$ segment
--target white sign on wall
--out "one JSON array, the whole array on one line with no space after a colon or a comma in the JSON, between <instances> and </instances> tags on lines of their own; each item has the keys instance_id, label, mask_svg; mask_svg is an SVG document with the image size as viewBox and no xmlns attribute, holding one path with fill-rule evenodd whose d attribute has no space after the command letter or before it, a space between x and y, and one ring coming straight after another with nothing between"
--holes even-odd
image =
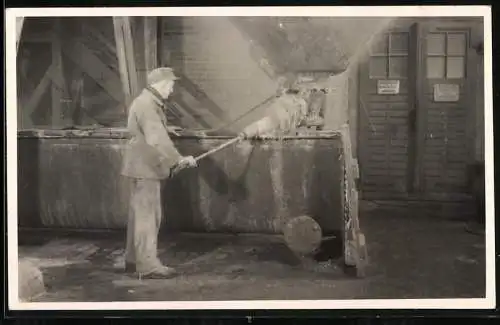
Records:
<instances>
[{"instance_id":1,"label":"white sign on wall","mask_svg":"<svg viewBox=\"0 0 500 325\"><path fill-rule=\"evenodd\" d=\"M377 85L377 94L382 95L390 95L399 94L400 88L400 81L398 80L378 80Z\"/></svg>"},{"instance_id":2,"label":"white sign on wall","mask_svg":"<svg viewBox=\"0 0 500 325\"><path fill-rule=\"evenodd\" d=\"M459 85L455 84L435 84L434 87L434 101L437 102L455 102L459 101L459 95L460 91L459 89Z\"/></svg>"}]
</instances>

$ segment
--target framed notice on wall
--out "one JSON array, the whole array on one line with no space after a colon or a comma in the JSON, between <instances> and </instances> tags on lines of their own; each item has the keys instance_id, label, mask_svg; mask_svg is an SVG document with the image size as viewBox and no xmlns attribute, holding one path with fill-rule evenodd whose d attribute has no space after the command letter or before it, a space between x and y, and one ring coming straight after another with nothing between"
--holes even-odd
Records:
<instances>
[{"instance_id":1,"label":"framed notice on wall","mask_svg":"<svg viewBox=\"0 0 500 325\"><path fill-rule=\"evenodd\" d=\"M392 95L399 94L400 88L400 81L398 80L378 80L377 85L377 94L382 95Z\"/></svg>"},{"instance_id":2,"label":"framed notice on wall","mask_svg":"<svg viewBox=\"0 0 500 325\"><path fill-rule=\"evenodd\" d=\"M455 84L435 84L434 87L434 101L437 102L456 102L460 99L459 98L460 89L459 91L459 85Z\"/></svg>"}]
</instances>

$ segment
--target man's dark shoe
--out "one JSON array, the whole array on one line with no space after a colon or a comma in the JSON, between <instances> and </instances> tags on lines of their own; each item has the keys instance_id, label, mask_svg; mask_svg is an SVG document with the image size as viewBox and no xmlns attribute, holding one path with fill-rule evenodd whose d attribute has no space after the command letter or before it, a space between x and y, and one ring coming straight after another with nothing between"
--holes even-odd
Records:
<instances>
[{"instance_id":1,"label":"man's dark shoe","mask_svg":"<svg viewBox=\"0 0 500 325\"><path fill-rule=\"evenodd\" d=\"M159 266L147 272L137 272L137 275L142 279L170 279L176 277L178 274L176 270L172 268L165 266Z\"/></svg>"}]
</instances>

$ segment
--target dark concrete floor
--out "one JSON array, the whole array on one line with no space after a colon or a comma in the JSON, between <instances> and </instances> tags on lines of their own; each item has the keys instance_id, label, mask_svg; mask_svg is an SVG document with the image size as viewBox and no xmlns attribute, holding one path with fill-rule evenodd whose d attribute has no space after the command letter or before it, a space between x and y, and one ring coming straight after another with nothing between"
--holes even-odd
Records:
<instances>
[{"instance_id":1,"label":"dark concrete floor","mask_svg":"<svg viewBox=\"0 0 500 325\"><path fill-rule=\"evenodd\" d=\"M182 271L179 277L168 280L137 280L125 275L121 268L123 238L106 235L87 237L53 238L43 244L20 246L20 256L36 262L42 268L48 292L37 301L76 301L185 300L326 299L385 298L390 299L413 298L480 298L485 296L485 256L484 237L466 232L464 222L423 217L409 217L403 212L383 213L371 212L362 212L361 227L366 236L369 258L367 277L358 280L343 273L338 259L305 266L290 253L280 237L258 236L232 236L184 234L164 236L160 245L160 257L166 263Z\"/></svg>"}]
</instances>

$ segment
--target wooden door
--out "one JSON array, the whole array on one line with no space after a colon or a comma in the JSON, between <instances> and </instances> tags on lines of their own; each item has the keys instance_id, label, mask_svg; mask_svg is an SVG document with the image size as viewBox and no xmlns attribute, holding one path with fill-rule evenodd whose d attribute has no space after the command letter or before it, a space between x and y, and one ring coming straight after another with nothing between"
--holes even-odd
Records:
<instances>
[{"instance_id":1,"label":"wooden door","mask_svg":"<svg viewBox=\"0 0 500 325\"><path fill-rule=\"evenodd\" d=\"M470 32L467 24L446 23L423 23L420 29L421 41L420 52L421 58L419 66L419 88L418 93L419 131L418 175L417 186L421 195L427 198L438 198L460 196L467 192L467 166L473 156L473 133L475 105L471 86L474 79L474 68L469 56Z\"/></svg>"},{"instance_id":2,"label":"wooden door","mask_svg":"<svg viewBox=\"0 0 500 325\"><path fill-rule=\"evenodd\" d=\"M415 52L412 47L414 42L413 30L410 23L401 23L376 39L371 47L369 59L360 65L360 105L358 114L359 118L359 151L360 177L363 198L399 198L406 197L411 190L413 182L413 164L412 160L414 124L415 64Z\"/></svg>"},{"instance_id":3,"label":"wooden door","mask_svg":"<svg viewBox=\"0 0 500 325\"><path fill-rule=\"evenodd\" d=\"M478 42L474 22L466 21L430 20L418 20L399 23L373 43L368 60L360 66L359 131L358 135L361 190L365 199L461 199L467 196L467 167L474 160L476 103L475 105L477 71L473 45Z\"/></svg>"}]
</instances>

